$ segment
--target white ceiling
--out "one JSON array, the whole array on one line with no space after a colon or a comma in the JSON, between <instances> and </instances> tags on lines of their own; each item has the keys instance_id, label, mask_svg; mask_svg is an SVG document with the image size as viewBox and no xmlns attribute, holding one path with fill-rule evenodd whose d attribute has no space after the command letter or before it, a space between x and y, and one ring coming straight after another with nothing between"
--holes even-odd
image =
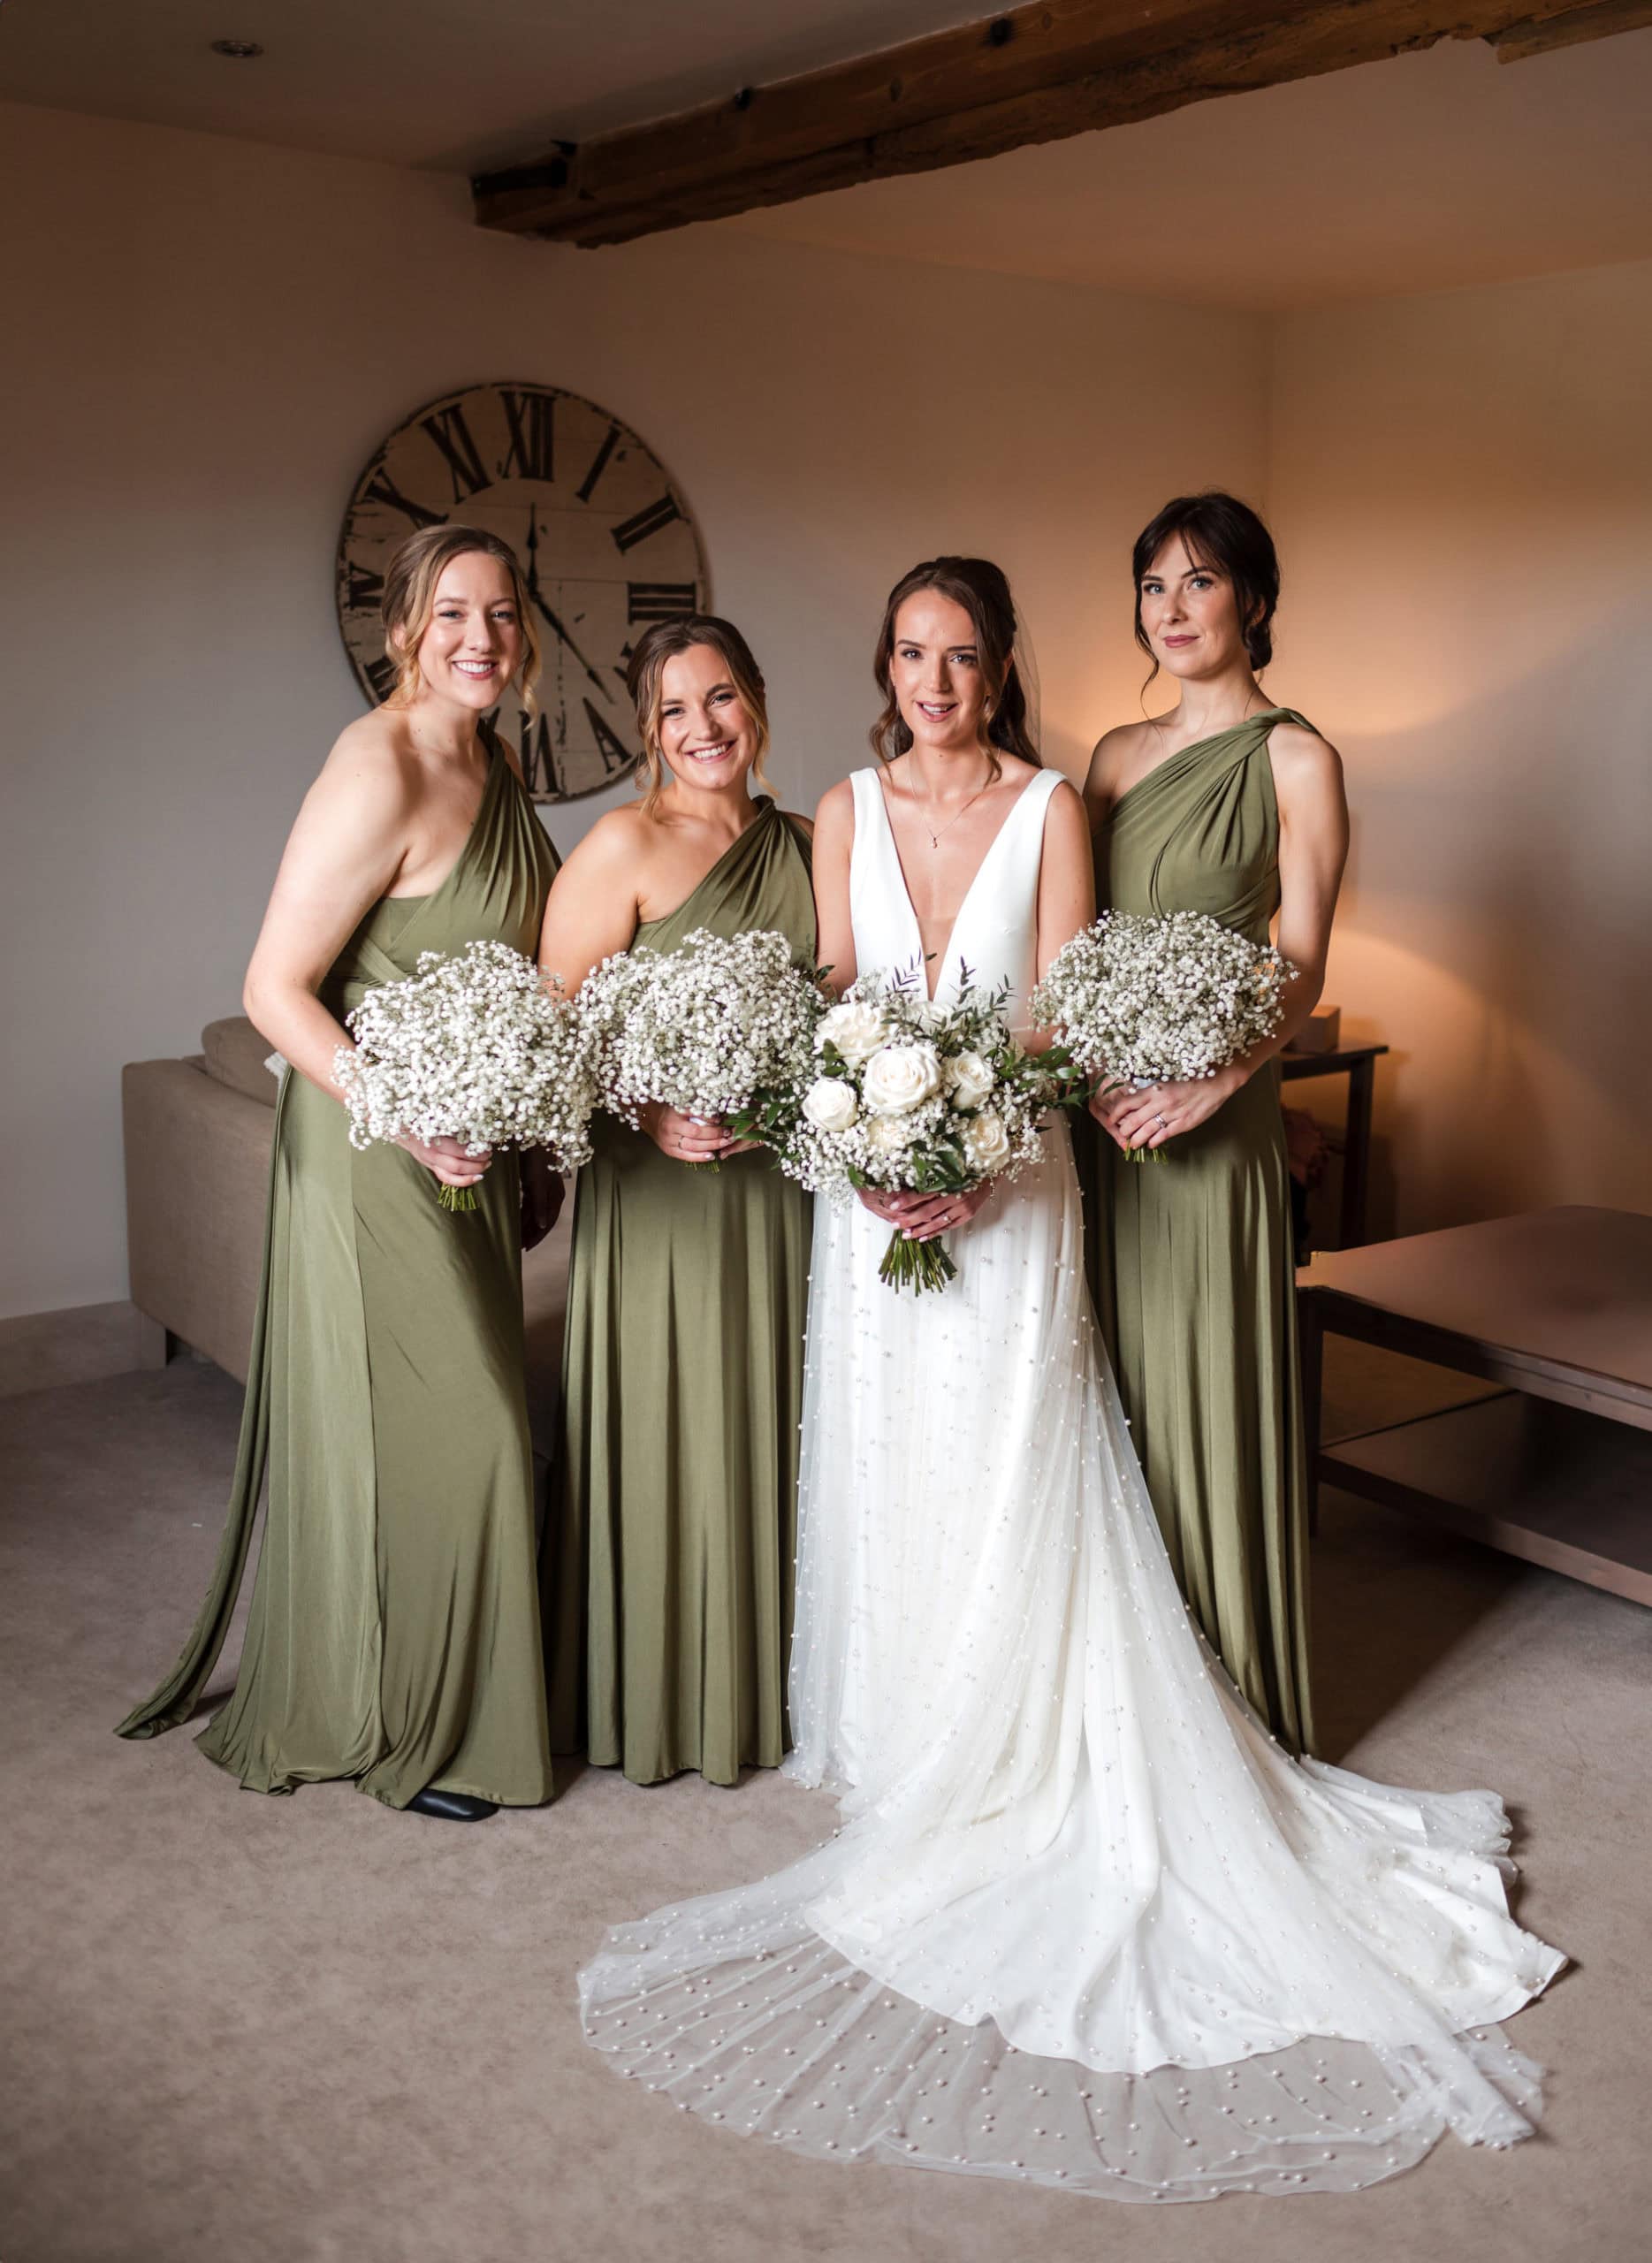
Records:
<instances>
[{"instance_id":1,"label":"white ceiling","mask_svg":"<svg viewBox=\"0 0 1652 2263\"><path fill-rule=\"evenodd\" d=\"M1652 255L1652 30L1502 66L1481 42L1458 42L1333 76L1197 105L1157 119L948 171L866 185L721 225L773 237L1244 309L1276 309L1494 280ZM546 141L649 118L753 81L807 69L985 12L978 0L11 0L0 7L0 97L421 167L468 171L535 154ZM217 36L258 39L268 51L255 63L228 63L208 51Z\"/></svg>"},{"instance_id":2,"label":"white ceiling","mask_svg":"<svg viewBox=\"0 0 1652 2263\"><path fill-rule=\"evenodd\" d=\"M773 236L1240 309L1283 309L1474 284L1652 255L1652 29L1503 65L1481 42L1453 42L1354 70L1197 105L1153 119L935 173L869 184L726 224Z\"/></svg>"},{"instance_id":3,"label":"white ceiling","mask_svg":"<svg viewBox=\"0 0 1652 2263\"><path fill-rule=\"evenodd\" d=\"M575 138L729 94L745 83L802 72L990 12L990 0L11 0L0 6L0 95L7 99L239 136L338 155L467 172L539 154L552 139ZM257 61L229 62L209 52L217 38L255 40L266 50Z\"/></svg>"}]
</instances>

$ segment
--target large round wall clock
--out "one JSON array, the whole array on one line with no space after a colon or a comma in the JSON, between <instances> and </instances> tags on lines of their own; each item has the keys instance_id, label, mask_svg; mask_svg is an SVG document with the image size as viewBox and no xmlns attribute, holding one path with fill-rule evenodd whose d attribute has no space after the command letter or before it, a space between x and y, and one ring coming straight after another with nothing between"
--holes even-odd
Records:
<instances>
[{"instance_id":1,"label":"large round wall clock","mask_svg":"<svg viewBox=\"0 0 1652 2263\"><path fill-rule=\"evenodd\" d=\"M641 751L623 675L636 632L650 621L707 606L710 586L700 538L682 495L647 446L618 418L575 393L535 383L499 382L468 386L420 408L391 433L361 475L346 514L337 560L337 606L344 643L364 693L377 702L394 686L395 670L384 654L379 605L387 560L412 530L446 522L482 526L509 541L522 564L544 663L531 717L513 696L493 720L520 751L529 789L537 801L562 802L599 790L633 770Z\"/></svg>"}]
</instances>

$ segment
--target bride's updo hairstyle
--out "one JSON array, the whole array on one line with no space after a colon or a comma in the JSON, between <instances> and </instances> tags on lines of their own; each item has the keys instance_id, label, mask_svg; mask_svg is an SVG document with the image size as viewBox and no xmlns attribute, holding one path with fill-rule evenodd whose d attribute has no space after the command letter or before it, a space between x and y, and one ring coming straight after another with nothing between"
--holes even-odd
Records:
<instances>
[{"instance_id":1,"label":"bride's updo hairstyle","mask_svg":"<svg viewBox=\"0 0 1652 2263\"><path fill-rule=\"evenodd\" d=\"M642 633L628 664L626 682L636 705L636 724L643 751L640 769L643 813L651 816L666 783L668 770L661 748L659 726L664 702L663 676L666 661L700 645L716 651L756 728L757 752L750 776L760 789L768 787L762 759L771 743L765 680L745 638L732 623L718 616L694 613L674 616L656 622Z\"/></svg>"},{"instance_id":2,"label":"bride's updo hairstyle","mask_svg":"<svg viewBox=\"0 0 1652 2263\"><path fill-rule=\"evenodd\" d=\"M515 552L502 538L483 529L441 523L413 533L393 553L385 572L381 604L386 655L398 670L398 682L384 704L403 706L417 697L423 685L417 650L433 618L437 585L448 565L460 557L478 552L499 560L507 570L523 643L523 656L517 677L524 707L531 713L542 656L531 618L528 592Z\"/></svg>"},{"instance_id":3,"label":"bride's updo hairstyle","mask_svg":"<svg viewBox=\"0 0 1652 2263\"><path fill-rule=\"evenodd\" d=\"M1260 516L1246 504L1225 491L1214 490L1169 501L1137 537L1131 560L1135 600L1134 629L1136 642L1153 662L1149 685L1159 672L1159 662L1141 622L1141 584L1167 544L1180 538L1192 564L1217 568L1230 582L1250 665L1259 674L1272 660L1272 624L1280 593L1280 570L1273 538Z\"/></svg>"},{"instance_id":4,"label":"bride's updo hairstyle","mask_svg":"<svg viewBox=\"0 0 1652 2263\"><path fill-rule=\"evenodd\" d=\"M893 686L892 668L897 613L909 598L930 590L960 606L970 616L988 702L984 743L993 780L1001 774L996 753L1007 752L1040 769L1041 758L1029 728L1027 695L1014 658L1017 621L1008 579L997 564L980 559L946 555L917 565L901 579L889 593L873 659L874 679L886 704L868 735L878 761L886 765L910 749L913 736L900 714Z\"/></svg>"}]
</instances>

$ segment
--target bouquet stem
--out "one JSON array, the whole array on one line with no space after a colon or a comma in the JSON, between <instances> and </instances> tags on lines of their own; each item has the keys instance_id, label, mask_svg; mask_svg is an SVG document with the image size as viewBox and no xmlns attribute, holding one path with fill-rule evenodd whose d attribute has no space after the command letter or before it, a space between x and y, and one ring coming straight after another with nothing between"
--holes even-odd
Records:
<instances>
[{"instance_id":1,"label":"bouquet stem","mask_svg":"<svg viewBox=\"0 0 1652 2263\"><path fill-rule=\"evenodd\" d=\"M921 1242L907 1238L902 1230L896 1228L879 1268L879 1278L895 1289L910 1286L915 1293L944 1289L958 1274L941 1238Z\"/></svg>"},{"instance_id":2,"label":"bouquet stem","mask_svg":"<svg viewBox=\"0 0 1652 2263\"><path fill-rule=\"evenodd\" d=\"M479 1207L474 1188L440 1185L438 1198L442 1208L451 1212L473 1212Z\"/></svg>"}]
</instances>

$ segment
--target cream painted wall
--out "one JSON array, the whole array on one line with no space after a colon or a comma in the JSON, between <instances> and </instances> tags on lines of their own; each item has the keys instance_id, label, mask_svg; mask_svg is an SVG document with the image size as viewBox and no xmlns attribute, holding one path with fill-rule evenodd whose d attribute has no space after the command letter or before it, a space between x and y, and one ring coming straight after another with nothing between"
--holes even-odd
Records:
<instances>
[{"instance_id":1,"label":"cream painted wall","mask_svg":"<svg viewBox=\"0 0 1652 2263\"><path fill-rule=\"evenodd\" d=\"M1401 1232L1566 1200L1652 1211L1651 1085L1644 1034L1652 969L1652 263L1282 318L1275 330L1269 501L1289 578L1272 687L1338 743L1347 761L1355 844L1327 994L1396 1050L1378 1073L1385 1201L1373 1224Z\"/></svg>"},{"instance_id":2,"label":"cream painted wall","mask_svg":"<svg viewBox=\"0 0 1652 2263\"><path fill-rule=\"evenodd\" d=\"M1100 723L1132 708L1139 676L1121 581L1130 536L1173 487L1218 481L1258 491L1266 440L1266 333L1260 320L699 231L598 255L518 243L474 230L461 183L244 143L14 107L0 110L1 595L9 659L0 895L8 948L3 1136L9 1163L0 1315L116 1298L126 1288L118 1086L123 1060L194 1049L202 1021L236 1008L242 970L292 811L332 735L360 707L331 613L331 560L343 501L377 440L414 406L461 383L514 374L567 385L615 408L662 454L698 511L719 603L746 627L771 678L781 787L803 804L864 755L869 647L883 591L914 559L940 548L987 551L1010 570L1038 637L1050 751L1077 766ZM566 846L595 812L589 803L551 820Z\"/></svg>"}]
</instances>

